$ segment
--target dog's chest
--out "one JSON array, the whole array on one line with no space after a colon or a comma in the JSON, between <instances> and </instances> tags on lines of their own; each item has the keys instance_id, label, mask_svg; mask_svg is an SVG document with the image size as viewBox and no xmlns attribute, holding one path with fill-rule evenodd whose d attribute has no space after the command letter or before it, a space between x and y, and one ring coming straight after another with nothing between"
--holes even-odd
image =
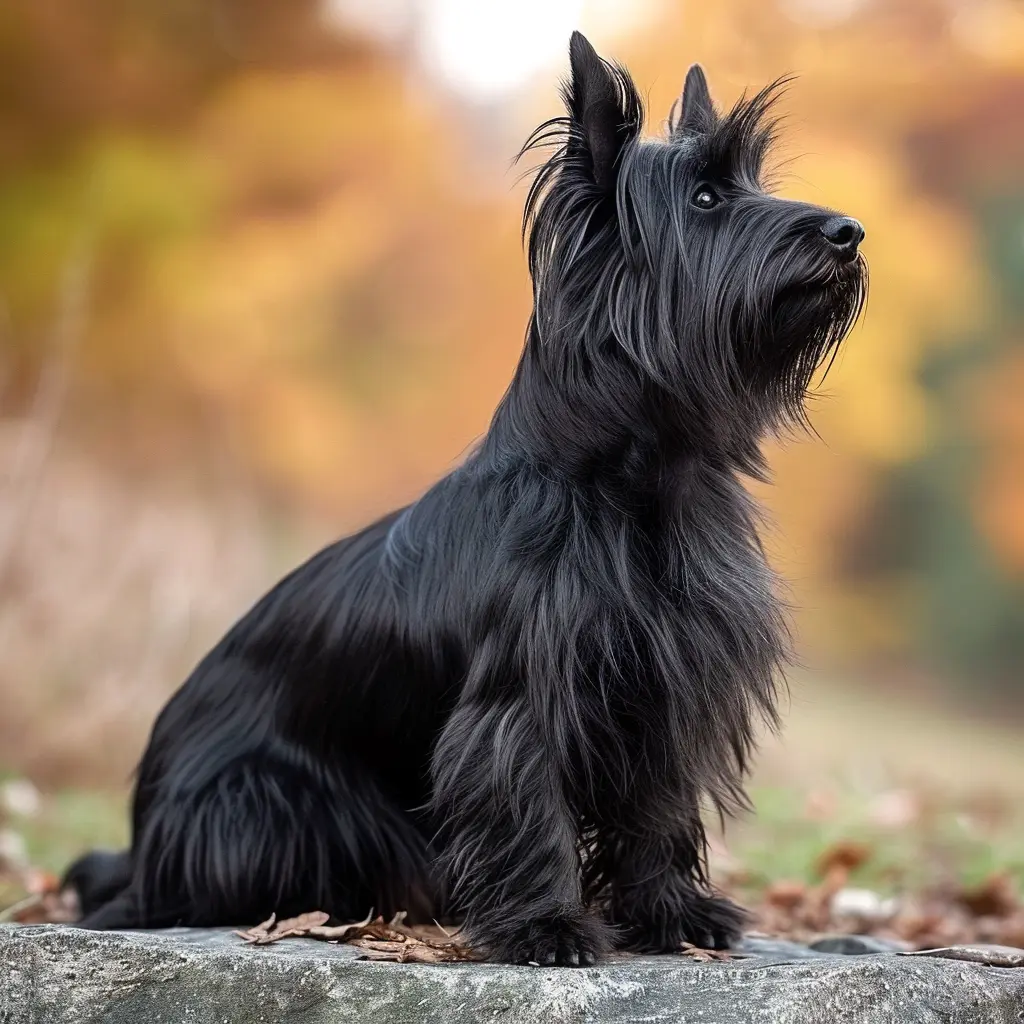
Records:
<instances>
[{"instance_id":1,"label":"dog's chest","mask_svg":"<svg viewBox=\"0 0 1024 1024\"><path fill-rule=\"evenodd\" d=\"M677 687L710 686L720 688L749 675L760 675L779 658L783 629L776 579L754 537L732 528L708 529L681 530L662 546L659 558L651 562L644 588L644 600L622 610L625 643L620 646L620 677L636 681L655 700L660 689L670 695Z\"/></svg>"},{"instance_id":2,"label":"dog's chest","mask_svg":"<svg viewBox=\"0 0 1024 1024\"><path fill-rule=\"evenodd\" d=\"M675 549L665 555L666 570L660 590L683 616L698 616L704 613L715 623L720 616L745 618L771 612L776 604L776 580L754 538L734 530L720 528L716 531L683 533L675 543Z\"/></svg>"}]
</instances>

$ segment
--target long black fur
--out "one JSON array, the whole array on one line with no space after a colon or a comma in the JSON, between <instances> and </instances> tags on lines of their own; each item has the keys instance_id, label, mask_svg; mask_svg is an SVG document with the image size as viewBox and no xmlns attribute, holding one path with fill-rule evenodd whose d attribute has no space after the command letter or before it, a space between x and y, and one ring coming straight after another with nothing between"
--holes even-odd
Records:
<instances>
[{"instance_id":1,"label":"long black fur","mask_svg":"<svg viewBox=\"0 0 1024 1024\"><path fill-rule=\"evenodd\" d=\"M816 206L774 198L762 189L762 163L772 141L777 83L720 115L696 66L663 140L642 140L643 105L627 72L604 61L575 33L564 117L542 125L527 146L555 145L530 189L525 218L535 302L522 359L487 434L473 456L416 502L319 553L276 586L217 645L160 714L138 771L130 853L84 858L69 871L92 928L244 923L321 907L343 920L395 911L464 917L473 941L497 961L588 964L612 945L655 951L732 942L744 921L740 909L712 892L705 874L703 803L726 815L738 807L758 721L775 722L775 681L788 649L777 586L757 538L758 514L741 480L765 475L761 439L801 419L807 389L860 312L867 283L857 224Z\"/></svg>"}]
</instances>

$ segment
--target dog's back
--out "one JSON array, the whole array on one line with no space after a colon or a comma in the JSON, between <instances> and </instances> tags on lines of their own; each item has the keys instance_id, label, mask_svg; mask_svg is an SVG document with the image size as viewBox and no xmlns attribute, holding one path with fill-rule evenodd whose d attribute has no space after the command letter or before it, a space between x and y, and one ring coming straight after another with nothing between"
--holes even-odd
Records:
<instances>
[{"instance_id":1,"label":"dog's back","mask_svg":"<svg viewBox=\"0 0 1024 1024\"><path fill-rule=\"evenodd\" d=\"M318 554L275 587L208 654L158 716L136 777L131 853L115 860L92 853L69 868L65 881L78 891L87 927L115 928L236 923L327 906L339 916L430 909L432 898L426 821L408 810L426 805L430 744L445 691L456 680L456 665L432 664L412 651L400 594L381 570L382 554L398 512Z\"/></svg>"}]
</instances>

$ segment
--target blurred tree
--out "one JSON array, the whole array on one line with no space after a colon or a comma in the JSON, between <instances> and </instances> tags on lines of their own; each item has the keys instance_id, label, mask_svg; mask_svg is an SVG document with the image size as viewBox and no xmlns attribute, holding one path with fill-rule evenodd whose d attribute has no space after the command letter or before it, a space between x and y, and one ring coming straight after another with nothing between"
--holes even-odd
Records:
<instances>
[{"instance_id":1,"label":"blurred tree","mask_svg":"<svg viewBox=\"0 0 1024 1024\"><path fill-rule=\"evenodd\" d=\"M85 9L64 0L0 10L0 288L6 324L0 344L9 365L7 403L24 404L47 357L46 340L62 266L85 237L97 253L87 326L78 346L72 400L81 443L153 469L185 455L200 459L209 429L230 423L236 457L252 462L259 477L302 500L346 508L353 521L369 508L408 493L436 473L439 450L451 458L486 421L484 409L498 396L472 383L482 364L510 364L526 309L513 212L503 201L460 196L456 139L439 110L412 93L400 61L325 24L321 4L182 0L173 4L102 2ZM460 401L430 406L431 392L451 385L452 363L465 389ZM466 345L472 334L492 334L512 324L509 346Z\"/></svg>"},{"instance_id":2,"label":"blurred tree","mask_svg":"<svg viewBox=\"0 0 1024 1024\"><path fill-rule=\"evenodd\" d=\"M0 6L0 343L9 409L24 408L46 363L62 272L84 244L94 254L87 316L75 349L68 413L70 442L97 458L158 474L200 471L222 447L270 493L348 524L417 493L481 432L515 362L530 301L518 236L520 197L482 186L476 171L484 136L462 105L411 73L409 55L356 39L325 20L318 0L95 0L35 0ZM1019 684L1024 677L1019 596L1024 560L1024 433L1018 397L1024 380L1024 194L1021 190L1024 8L1012 1L725 0L666 5L660 22L621 42L597 40L631 67L649 97L653 126L667 114L690 60L704 62L721 103L790 70L801 76L784 100L783 191L834 205L863 219L874 281L868 311L815 404L814 424L827 443L786 446L773 456L780 484L767 494L782 528L771 541L803 611L801 634L832 657L921 659ZM550 81L520 127L557 111Z\"/></svg>"}]
</instances>

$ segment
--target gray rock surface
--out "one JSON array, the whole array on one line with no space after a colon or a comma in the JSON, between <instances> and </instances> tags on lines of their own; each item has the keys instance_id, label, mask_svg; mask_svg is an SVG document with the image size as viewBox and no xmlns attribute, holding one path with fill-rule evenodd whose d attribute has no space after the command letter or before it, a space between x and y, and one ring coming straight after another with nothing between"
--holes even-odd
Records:
<instances>
[{"instance_id":1,"label":"gray rock surface","mask_svg":"<svg viewBox=\"0 0 1024 1024\"><path fill-rule=\"evenodd\" d=\"M0 926L0 1023L7 1024L62 1022L233 1024L286 1021L296 1024L435 1024L605 1022L609 1024L945 1024L1022 1024L1024 1020L1024 971L933 958L877 954L846 956L820 954L792 944L749 938L746 959L703 963L680 957L621 958L590 969L512 967L482 964L420 965L358 961L356 949L295 938L267 947L248 947L228 931L179 929L160 932L93 933L60 926Z\"/></svg>"}]
</instances>

